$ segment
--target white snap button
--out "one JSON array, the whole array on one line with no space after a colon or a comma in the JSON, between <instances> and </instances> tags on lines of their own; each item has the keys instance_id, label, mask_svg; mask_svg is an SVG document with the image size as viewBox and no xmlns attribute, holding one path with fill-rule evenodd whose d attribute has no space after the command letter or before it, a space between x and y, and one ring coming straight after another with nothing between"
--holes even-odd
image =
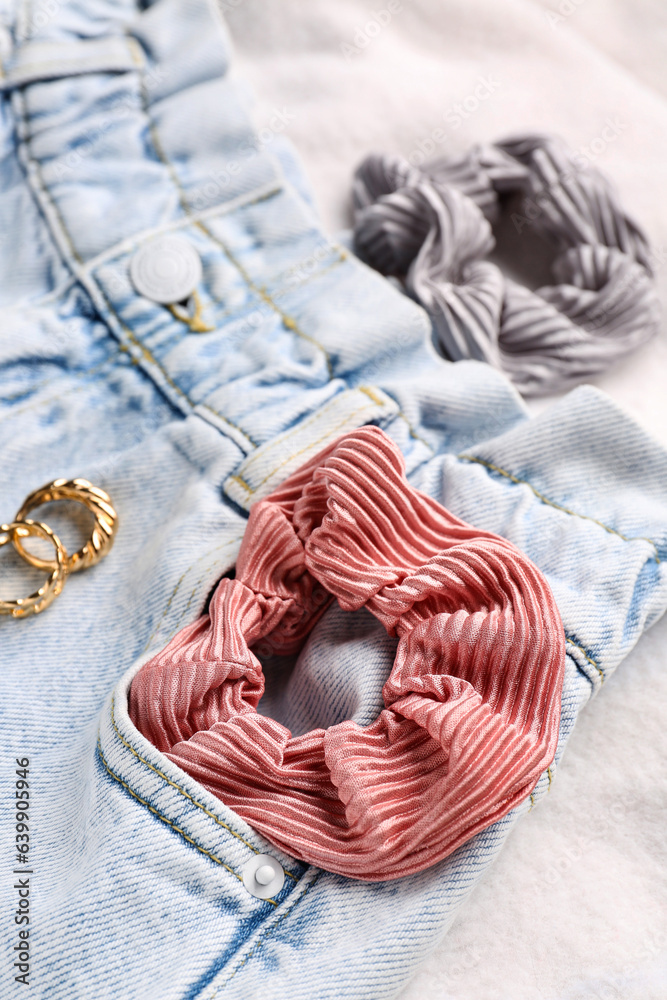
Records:
<instances>
[{"instance_id":1,"label":"white snap button","mask_svg":"<svg viewBox=\"0 0 667 1000\"><path fill-rule=\"evenodd\" d=\"M179 235L166 235L150 241L139 248L131 261L130 274L133 285L139 294L155 302L162 304L171 304L181 302L190 297L202 279L202 267L200 258L197 252L188 240Z\"/></svg>"},{"instance_id":2,"label":"white snap button","mask_svg":"<svg viewBox=\"0 0 667 1000\"><path fill-rule=\"evenodd\" d=\"M256 871L255 878L258 883L263 886L267 885L271 882L275 875L273 868L269 865L264 865Z\"/></svg>"},{"instance_id":3,"label":"white snap button","mask_svg":"<svg viewBox=\"0 0 667 1000\"><path fill-rule=\"evenodd\" d=\"M268 855L256 855L247 862L242 871L244 887L254 896L263 899L269 899L282 889L285 877L283 869L276 859Z\"/></svg>"}]
</instances>

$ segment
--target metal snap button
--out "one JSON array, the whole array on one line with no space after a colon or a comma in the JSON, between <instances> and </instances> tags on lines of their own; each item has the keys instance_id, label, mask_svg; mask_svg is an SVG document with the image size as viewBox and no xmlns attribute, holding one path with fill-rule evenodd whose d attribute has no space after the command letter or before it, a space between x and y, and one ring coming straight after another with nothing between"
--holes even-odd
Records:
<instances>
[{"instance_id":1,"label":"metal snap button","mask_svg":"<svg viewBox=\"0 0 667 1000\"><path fill-rule=\"evenodd\" d=\"M254 896L263 899L269 899L282 889L285 877L283 869L277 860L271 856L261 854L255 856L248 861L242 871L244 887Z\"/></svg>"},{"instance_id":2,"label":"metal snap button","mask_svg":"<svg viewBox=\"0 0 667 1000\"><path fill-rule=\"evenodd\" d=\"M202 278L202 264L198 253L189 241L181 236L169 234L152 240L139 247L130 263L130 276L137 293L159 304L167 305L184 301L190 298Z\"/></svg>"}]
</instances>

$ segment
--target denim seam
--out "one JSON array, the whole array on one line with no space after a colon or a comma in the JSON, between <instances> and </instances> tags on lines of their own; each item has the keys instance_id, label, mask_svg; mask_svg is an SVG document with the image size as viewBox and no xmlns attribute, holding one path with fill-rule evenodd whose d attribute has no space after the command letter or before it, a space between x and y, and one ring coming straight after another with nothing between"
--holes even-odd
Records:
<instances>
[{"instance_id":1,"label":"denim seam","mask_svg":"<svg viewBox=\"0 0 667 1000\"><path fill-rule=\"evenodd\" d=\"M272 181L248 192L201 211L193 213L189 216L181 216L168 222L163 222L153 226L145 227L132 235L123 238L82 264L81 273L89 275L102 265L113 262L117 258L126 254L141 243L165 234L174 233L191 226L197 221L212 218L219 218L270 199L284 190L284 185L277 181Z\"/></svg>"},{"instance_id":2,"label":"denim seam","mask_svg":"<svg viewBox=\"0 0 667 1000\"><path fill-rule=\"evenodd\" d=\"M281 283L276 290L271 292L271 297L275 300L286 295L292 290L301 289L308 284L328 273L348 260L349 255L345 249L333 243L332 248L338 255L333 261L318 270L314 271L299 281Z\"/></svg>"},{"instance_id":3,"label":"denim seam","mask_svg":"<svg viewBox=\"0 0 667 1000\"><path fill-rule=\"evenodd\" d=\"M78 60L70 58L69 60L57 59L44 60L25 64L19 64L19 69L23 73L39 69L49 70L55 67L71 67L68 73L65 68L61 76L69 77L87 74L99 69L99 59L90 54ZM143 52L136 39L128 35L125 40L127 44L128 53L136 68L142 68L144 64ZM101 72L127 72L126 67L122 69L110 69L102 68ZM30 5L30 0L26 0L25 5L27 9ZM1 75L6 78L7 74L3 72ZM40 82L36 80L29 82Z\"/></svg>"},{"instance_id":4,"label":"denim seam","mask_svg":"<svg viewBox=\"0 0 667 1000\"><path fill-rule=\"evenodd\" d=\"M537 794L542 799L542 790L538 788L538 787L543 778L546 774L548 781L547 787L543 794L548 794L551 790L551 786L553 778L553 774L551 766L544 771L540 775L529 798L531 804L528 811L531 811L535 803Z\"/></svg>"},{"instance_id":5,"label":"denim seam","mask_svg":"<svg viewBox=\"0 0 667 1000\"><path fill-rule=\"evenodd\" d=\"M181 786L169 778L166 774L143 757L122 735L115 720L115 696L112 696L111 705L111 722L118 738L137 759L160 777L169 785L179 792L197 808L202 811L219 826L225 829L236 839L240 841L257 855L262 852L221 820ZM294 881L298 882L298 877L284 869L286 875ZM122 780L115 775L112 775L123 784ZM203 848L199 848L203 853L207 853ZM172 825L169 820L164 820ZM194 846L199 846L193 841ZM127 785L128 791L132 791Z\"/></svg>"},{"instance_id":6,"label":"denim seam","mask_svg":"<svg viewBox=\"0 0 667 1000\"><path fill-rule=\"evenodd\" d=\"M156 367L167 382L187 403L193 411L199 408L210 412L223 423L234 429L254 450L259 445L241 428L232 421L205 402L196 402L179 386L163 367L144 343L120 317L102 288L97 283L97 290L121 327L129 337L131 341L141 352L145 360Z\"/></svg>"},{"instance_id":7,"label":"denim seam","mask_svg":"<svg viewBox=\"0 0 667 1000\"><path fill-rule=\"evenodd\" d=\"M188 612L201 583L212 569L213 569L215 564L211 564L199 577L195 583L187 603L183 609L178 622L181 622L185 618ZM233 540L235 541L239 540L243 536L238 536ZM220 579L219 577L217 583Z\"/></svg>"},{"instance_id":8,"label":"denim seam","mask_svg":"<svg viewBox=\"0 0 667 1000\"><path fill-rule=\"evenodd\" d=\"M457 459L479 464L505 477L516 484L527 485L538 499L545 504L569 515L592 522L606 531L619 537L626 542L641 541L647 542L654 548L656 562L660 563L657 543L650 538L643 536L627 536L619 531L592 517L572 510L548 498L528 481L515 476L507 471L485 460L465 454L458 454Z\"/></svg>"},{"instance_id":9,"label":"denim seam","mask_svg":"<svg viewBox=\"0 0 667 1000\"><path fill-rule=\"evenodd\" d=\"M329 382L333 377L333 367L331 357L325 347L299 327L296 321L281 309L264 287L256 284L240 262L223 241L213 233L209 227L199 219L192 223L199 229L211 240L219 246L230 262L238 271L249 289L253 292L277 314L285 328L290 330L303 340L311 344L323 354L325 359Z\"/></svg>"},{"instance_id":10,"label":"denim seam","mask_svg":"<svg viewBox=\"0 0 667 1000\"><path fill-rule=\"evenodd\" d=\"M155 637L158 633L161 625L184 579L197 563L216 552L233 545L242 540L243 535L238 535L227 542L223 543L211 550L207 550L189 565L183 572L176 583L163 611L162 616L150 636L143 651L145 653L149 648ZM193 594L190 599L191 601L199 583L205 574L203 574L199 579L193 590ZM185 616L181 615L181 620Z\"/></svg>"},{"instance_id":11,"label":"denim seam","mask_svg":"<svg viewBox=\"0 0 667 1000\"><path fill-rule=\"evenodd\" d=\"M382 399L378 396L376 394L371 387L365 386L358 386L358 390L366 395L377 405L382 407L385 405Z\"/></svg>"},{"instance_id":12,"label":"denim seam","mask_svg":"<svg viewBox=\"0 0 667 1000\"><path fill-rule=\"evenodd\" d=\"M89 281L94 283L96 289L119 324L129 337L131 341L141 352L145 360L157 368L170 386L186 401L193 410L198 406L212 413L223 422L231 427L250 443L253 449L257 447L257 443L252 440L247 433L222 414L218 413L214 408L203 402L197 403L175 382L145 345L120 317L99 283L89 276ZM48 201L57 220L61 234L73 259L83 268L83 262L75 247L64 220L43 179L39 162L32 158L28 137L29 131L29 119L23 95L20 97L22 116L26 132L22 143L29 165L33 166L35 177L44 196ZM87 287L82 274L78 279ZM66 262L71 266L71 261ZM87 290L91 293L89 286Z\"/></svg>"},{"instance_id":13,"label":"denim seam","mask_svg":"<svg viewBox=\"0 0 667 1000\"><path fill-rule=\"evenodd\" d=\"M145 360L156 367L169 385L182 397L193 411L199 408L210 412L223 423L234 429L253 449L258 447L257 443L240 427L205 402L196 402L172 378L144 343L122 319L104 291L96 281L95 287L118 323L121 329L125 331L131 342L141 353Z\"/></svg>"},{"instance_id":14,"label":"denim seam","mask_svg":"<svg viewBox=\"0 0 667 1000\"><path fill-rule=\"evenodd\" d=\"M42 69L48 71L54 68L61 68L61 73L57 74L54 78L68 78L86 75L95 72L124 73L128 71L128 67L108 69L100 69L99 60L88 56L88 61L82 60L77 63L70 61L67 67L63 60L47 60L25 64L20 64L18 68L22 74ZM9 74L2 74L3 79L10 79L10 86L23 86L27 83L44 82L38 78L33 78L16 83L16 67L14 66ZM137 66L135 56L131 54L133 61ZM53 78L53 74L48 75Z\"/></svg>"},{"instance_id":15,"label":"denim seam","mask_svg":"<svg viewBox=\"0 0 667 1000\"><path fill-rule=\"evenodd\" d=\"M113 248L113 252L108 251L83 265L83 269L94 281L93 273L95 269L104 264L112 264L124 256L134 252L143 243L150 241L151 237L146 235L145 230L141 233L123 240ZM257 204L272 197L284 189L274 184L269 190L265 190L253 198L243 200L239 207L244 208ZM196 225L199 218L191 215L184 219L178 220L174 225L157 227L156 233L175 232L188 226ZM222 307L222 311L216 311L216 321L234 315L234 310L225 307L225 300L214 294L207 288L208 299L216 305ZM217 211L213 212L209 210L207 217L212 215L216 218L225 215L234 210L234 205L228 206L216 206ZM169 303L164 305L179 322L188 325L188 319L179 317L174 310L178 304ZM202 312L208 303L200 303ZM207 238L213 243L212 239L207 233ZM222 207L228 209L223 212ZM233 203L238 199L232 199Z\"/></svg>"},{"instance_id":16,"label":"denim seam","mask_svg":"<svg viewBox=\"0 0 667 1000\"><path fill-rule=\"evenodd\" d=\"M551 787L553 779L553 773L552 766L549 766L546 770L546 774L548 779L548 783L546 793L547 794L551 791ZM528 812L531 812L536 800L535 795L535 790L529 795L530 806ZM539 783L540 778L544 775L541 775L537 782Z\"/></svg>"},{"instance_id":17,"label":"denim seam","mask_svg":"<svg viewBox=\"0 0 667 1000\"><path fill-rule=\"evenodd\" d=\"M309 275L300 281L289 284L279 284L274 290L270 292L270 296L274 303L279 299L287 295L292 291L297 289L301 290L305 286L326 273L344 263L348 260L349 256L342 247L334 246L340 256L336 260L320 270ZM232 309L227 309L220 316L227 316L232 315ZM219 243L216 237L211 236L207 232L207 238L212 239Z\"/></svg>"},{"instance_id":18,"label":"denim seam","mask_svg":"<svg viewBox=\"0 0 667 1000\"><path fill-rule=\"evenodd\" d=\"M400 408L396 415L401 418L402 418L406 425L409 433L412 438L419 441L427 447L432 454L435 454L435 448L424 438L415 431L410 421Z\"/></svg>"},{"instance_id":19,"label":"denim seam","mask_svg":"<svg viewBox=\"0 0 667 1000\"><path fill-rule=\"evenodd\" d=\"M157 156L166 168L177 191L182 209L195 226L220 247L232 265L236 268L250 290L256 294L277 313L285 327L317 348L324 355L330 381L333 377L333 368L330 355L324 346L300 329L296 321L282 310L265 289L255 284L245 269L222 240L215 235L201 219L195 220L185 191L174 166L167 156L161 141L157 127L151 115L143 71L138 69L143 108L152 142Z\"/></svg>"},{"instance_id":20,"label":"denim seam","mask_svg":"<svg viewBox=\"0 0 667 1000\"><path fill-rule=\"evenodd\" d=\"M268 293L254 284L243 267L226 246L191 210L174 169L164 153L156 128L150 117L142 74L141 87L145 114L157 154L167 168L178 191L181 204L188 220L219 246L242 277L250 291L254 292L278 314L284 326L315 346L325 355L330 382L333 377L333 369L330 355L322 345L301 330L293 319L281 310ZM77 277L94 299L96 290L121 328L129 338L132 345L140 351L145 361L159 371L167 383L193 410L198 407L211 413L238 433L255 449L259 446L244 430L208 404L195 402L171 377L143 342L121 318L99 283L89 275L87 282L82 274ZM21 94L22 117L26 131L22 144L29 164L33 166L36 179L58 222L58 227L72 257L84 272L86 266L77 251L62 216L43 179L39 162L32 158L28 137L30 121L24 99ZM416 432L403 412L399 410L398 414L404 421L411 436L433 451L432 446ZM88 280L94 283L94 290L89 287ZM269 196L263 193L258 201ZM66 257L66 262L71 268L72 264Z\"/></svg>"},{"instance_id":21,"label":"denim seam","mask_svg":"<svg viewBox=\"0 0 667 1000\"><path fill-rule=\"evenodd\" d=\"M241 476L233 475L228 478L240 485L251 495L255 493L282 467L327 439L340 428L357 415L365 410L367 406L362 406L345 415L336 425L315 441L309 443L284 459L253 488ZM383 405L379 399L367 387L359 387L359 391L365 393L377 405ZM297 425L297 430L301 431L318 418L319 410L306 421ZM270 444L276 443L275 439Z\"/></svg>"},{"instance_id":22,"label":"denim seam","mask_svg":"<svg viewBox=\"0 0 667 1000\"><path fill-rule=\"evenodd\" d=\"M118 783L134 798L147 808L152 813L181 836L187 842L201 853L224 868L243 884L243 877L216 855L202 847L181 828L169 819L146 800L140 796L118 775L111 769L106 760L102 751L98 736L97 748L100 759L109 776ZM277 907L277 902L272 899L265 900Z\"/></svg>"},{"instance_id":23,"label":"denim seam","mask_svg":"<svg viewBox=\"0 0 667 1000\"><path fill-rule=\"evenodd\" d=\"M69 254L64 260L71 269L72 265L71 257L78 265L83 265L83 261L78 253L58 207L51 195L42 176L41 166L38 161L33 158L30 143L30 117L28 113L24 92L20 89L14 92L16 96L15 101L20 108L21 119L24 129L24 133L21 144L27 157L28 166L33 166L39 187L46 198L58 222L58 227Z\"/></svg>"},{"instance_id":24,"label":"denim seam","mask_svg":"<svg viewBox=\"0 0 667 1000\"><path fill-rule=\"evenodd\" d=\"M317 882L323 873L322 871L318 871L311 883L307 886L305 890L283 913L279 915L271 926L259 937L243 960L222 983L217 986L214 993L210 994L207 1000L214 1000L219 994L221 989L227 986L234 977L243 967L261 945L275 930L282 920L283 920L291 913L298 903L304 899L310 890Z\"/></svg>"},{"instance_id":25,"label":"denim seam","mask_svg":"<svg viewBox=\"0 0 667 1000\"><path fill-rule=\"evenodd\" d=\"M599 673L601 680L601 684L603 684L605 680L605 675L604 673L598 664L586 651L581 645L572 639L565 633L566 642L568 643L580 651L585 658Z\"/></svg>"}]
</instances>

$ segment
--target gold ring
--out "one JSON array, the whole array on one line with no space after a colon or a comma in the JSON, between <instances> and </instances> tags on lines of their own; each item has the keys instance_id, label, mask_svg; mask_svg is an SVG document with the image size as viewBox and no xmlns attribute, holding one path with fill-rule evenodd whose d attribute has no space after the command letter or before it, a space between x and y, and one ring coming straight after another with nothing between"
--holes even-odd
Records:
<instances>
[{"instance_id":1,"label":"gold ring","mask_svg":"<svg viewBox=\"0 0 667 1000\"><path fill-rule=\"evenodd\" d=\"M72 573L94 565L108 553L112 546L118 523L118 517L108 494L81 477L71 480L59 479L33 491L26 499L15 517L15 522L22 522L30 511L43 504L60 500L72 500L83 504L94 514L96 523L91 536L84 546L67 559L67 572ZM36 568L50 571L55 568L57 560L47 560L39 558L26 550L16 531L12 538L14 546L23 559Z\"/></svg>"},{"instance_id":2,"label":"gold ring","mask_svg":"<svg viewBox=\"0 0 667 1000\"><path fill-rule=\"evenodd\" d=\"M66 580L68 560L66 551L57 535L45 524L28 520L0 525L0 548L10 541L18 548L18 539L33 536L49 541L54 545L56 556L54 566L45 584L28 597L10 601L0 601L0 614L10 615L14 617L24 617L41 612L50 605L60 593Z\"/></svg>"}]
</instances>

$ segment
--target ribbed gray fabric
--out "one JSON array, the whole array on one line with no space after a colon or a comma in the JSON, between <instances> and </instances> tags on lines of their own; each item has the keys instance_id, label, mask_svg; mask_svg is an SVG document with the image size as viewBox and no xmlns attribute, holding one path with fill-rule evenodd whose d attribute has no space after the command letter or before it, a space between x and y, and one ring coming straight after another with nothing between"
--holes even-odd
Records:
<instances>
[{"instance_id":1,"label":"ribbed gray fabric","mask_svg":"<svg viewBox=\"0 0 667 1000\"><path fill-rule=\"evenodd\" d=\"M354 181L355 245L360 256L384 274L402 277L407 291L430 312L442 351L451 361L472 358L485 361L503 370L525 396L563 390L601 371L647 341L657 332L660 312L651 274L649 244L639 227L624 213L607 179L594 167L580 167L562 140L543 136L528 136L476 147L459 158L438 158L417 168L398 156L370 155L357 170ZM552 271L555 283L532 291L505 276L495 264L484 259L496 246L491 225L499 219L508 195L520 195L519 217L556 246Z\"/></svg>"}]
</instances>

